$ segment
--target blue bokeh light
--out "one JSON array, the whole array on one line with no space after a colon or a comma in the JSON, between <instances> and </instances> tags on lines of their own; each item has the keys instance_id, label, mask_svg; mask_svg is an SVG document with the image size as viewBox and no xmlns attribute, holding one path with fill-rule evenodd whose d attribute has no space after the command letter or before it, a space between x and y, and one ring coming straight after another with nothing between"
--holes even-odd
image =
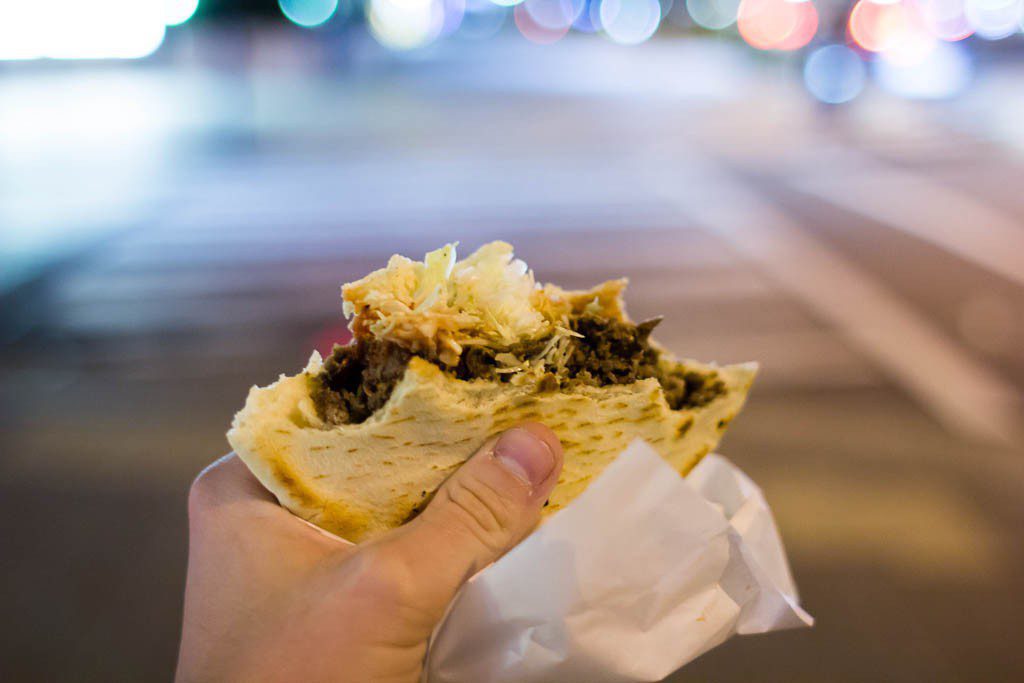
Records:
<instances>
[{"instance_id":1,"label":"blue bokeh light","mask_svg":"<svg viewBox=\"0 0 1024 683\"><path fill-rule=\"evenodd\" d=\"M817 49L807 57L804 67L804 79L806 87L816 99L829 104L840 104L854 99L863 89L866 79L866 66L857 52L843 45L829 45Z\"/></svg>"},{"instance_id":2,"label":"blue bokeh light","mask_svg":"<svg viewBox=\"0 0 1024 683\"><path fill-rule=\"evenodd\" d=\"M281 11L289 20L298 25L309 28L322 25L332 17L338 8L338 0L278 0Z\"/></svg>"}]
</instances>

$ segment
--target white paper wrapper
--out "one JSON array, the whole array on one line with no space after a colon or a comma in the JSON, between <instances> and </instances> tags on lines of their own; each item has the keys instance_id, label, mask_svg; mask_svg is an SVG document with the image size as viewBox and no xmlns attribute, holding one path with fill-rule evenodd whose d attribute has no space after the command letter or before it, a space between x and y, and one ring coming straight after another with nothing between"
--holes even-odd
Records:
<instances>
[{"instance_id":1,"label":"white paper wrapper","mask_svg":"<svg viewBox=\"0 0 1024 683\"><path fill-rule=\"evenodd\" d=\"M431 641L423 679L429 683L561 681L615 682L658 681L736 633L747 634L811 625L814 620L797 604L797 594L774 520L760 489L724 457L710 454L683 480L647 444L637 441L624 451L584 493L496 563L474 576L457 596Z\"/></svg>"}]
</instances>

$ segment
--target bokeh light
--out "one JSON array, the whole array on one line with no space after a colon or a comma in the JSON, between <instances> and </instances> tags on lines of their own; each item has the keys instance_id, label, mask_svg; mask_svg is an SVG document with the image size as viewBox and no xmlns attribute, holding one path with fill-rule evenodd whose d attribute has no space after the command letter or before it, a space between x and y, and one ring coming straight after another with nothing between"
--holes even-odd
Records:
<instances>
[{"instance_id":1,"label":"bokeh light","mask_svg":"<svg viewBox=\"0 0 1024 683\"><path fill-rule=\"evenodd\" d=\"M164 40L167 15L164 0L46 0L0 0L0 59L13 60L45 58L58 59L134 59L148 56L158 49Z\"/></svg>"},{"instance_id":2,"label":"bokeh light","mask_svg":"<svg viewBox=\"0 0 1024 683\"><path fill-rule=\"evenodd\" d=\"M333 16L338 7L338 0L278 0L279 6L283 14L291 21L300 26L309 28L318 26L323 24Z\"/></svg>"},{"instance_id":3,"label":"bokeh light","mask_svg":"<svg viewBox=\"0 0 1024 683\"><path fill-rule=\"evenodd\" d=\"M199 4L199 0L164 0L166 10L165 13L165 24L169 26L173 26L182 24L188 21L194 15L198 8Z\"/></svg>"},{"instance_id":4,"label":"bokeh light","mask_svg":"<svg viewBox=\"0 0 1024 683\"><path fill-rule=\"evenodd\" d=\"M881 4L872 0L859 0L851 13L849 21L849 32L852 39L863 49L873 52L885 52L893 49L916 34L928 34L923 18L917 8L906 2L887 3Z\"/></svg>"},{"instance_id":5,"label":"bokeh light","mask_svg":"<svg viewBox=\"0 0 1024 683\"><path fill-rule=\"evenodd\" d=\"M937 38L948 41L955 41L962 40L973 34L974 30L967 18L965 0L919 0L919 6L929 32Z\"/></svg>"},{"instance_id":6,"label":"bokeh light","mask_svg":"<svg viewBox=\"0 0 1024 683\"><path fill-rule=\"evenodd\" d=\"M442 0L370 0L368 11L368 21L372 35L384 46L398 50L406 50L422 47L434 41L443 32L445 21L445 8Z\"/></svg>"},{"instance_id":7,"label":"bokeh light","mask_svg":"<svg viewBox=\"0 0 1024 683\"><path fill-rule=\"evenodd\" d=\"M1024 8L1024 0L966 0L966 19L979 37L990 40L998 40L1011 36L1019 30Z\"/></svg>"},{"instance_id":8,"label":"bokeh light","mask_svg":"<svg viewBox=\"0 0 1024 683\"><path fill-rule=\"evenodd\" d=\"M559 31L571 27L586 8L586 0L524 0L522 5L534 23L541 27L554 31Z\"/></svg>"},{"instance_id":9,"label":"bokeh light","mask_svg":"<svg viewBox=\"0 0 1024 683\"><path fill-rule=\"evenodd\" d=\"M466 14L466 0L439 0L442 8L443 18L441 29L437 38L442 38L450 36L459 30Z\"/></svg>"},{"instance_id":10,"label":"bokeh light","mask_svg":"<svg viewBox=\"0 0 1024 683\"><path fill-rule=\"evenodd\" d=\"M599 14L599 0L586 0L584 8L574 22L572 28L583 33L594 33L601 30Z\"/></svg>"},{"instance_id":11,"label":"bokeh light","mask_svg":"<svg viewBox=\"0 0 1024 683\"><path fill-rule=\"evenodd\" d=\"M550 27L540 24L528 10L524 2L515 6L513 14L515 24L520 32L527 40L539 44L550 44L558 41L568 33L571 22L559 27Z\"/></svg>"},{"instance_id":12,"label":"bokeh light","mask_svg":"<svg viewBox=\"0 0 1024 683\"><path fill-rule=\"evenodd\" d=\"M720 30L728 27L736 22L739 8L740 0L686 0L687 11L694 22L704 28L711 30Z\"/></svg>"},{"instance_id":13,"label":"bokeh light","mask_svg":"<svg viewBox=\"0 0 1024 683\"><path fill-rule=\"evenodd\" d=\"M47 26L46 17L40 5L21 2L9 2L1 4L2 14L0 21L0 59L9 60L35 59L45 56L49 42L46 30Z\"/></svg>"},{"instance_id":14,"label":"bokeh light","mask_svg":"<svg viewBox=\"0 0 1024 683\"><path fill-rule=\"evenodd\" d=\"M966 88L970 81L973 70L971 61L962 43L938 41L926 58L914 63L897 62L884 53L873 64L874 78L880 86L890 92L904 97L918 99L942 99L956 96Z\"/></svg>"},{"instance_id":15,"label":"bokeh light","mask_svg":"<svg viewBox=\"0 0 1024 683\"><path fill-rule=\"evenodd\" d=\"M600 24L607 36L615 42L627 45L639 44L649 39L657 29L661 20L661 7L658 0L601 0L599 12Z\"/></svg>"},{"instance_id":16,"label":"bokeh light","mask_svg":"<svg viewBox=\"0 0 1024 683\"><path fill-rule=\"evenodd\" d=\"M472 40L485 40L493 37L498 34L507 21L508 8L493 3L489 0L467 0L464 15L457 33L458 37L466 38Z\"/></svg>"},{"instance_id":17,"label":"bokeh light","mask_svg":"<svg viewBox=\"0 0 1024 683\"><path fill-rule=\"evenodd\" d=\"M805 84L808 90L816 99L829 104L838 104L847 102L855 98L864 88L867 72L865 64L857 52L843 45L828 45L811 52L805 63L803 74Z\"/></svg>"},{"instance_id":18,"label":"bokeh light","mask_svg":"<svg viewBox=\"0 0 1024 683\"><path fill-rule=\"evenodd\" d=\"M937 47L939 40L932 34L925 29L923 25L916 25L913 29L908 31L893 45L884 53L886 58L890 63L911 66L919 64L929 59L932 53Z\"/></svg>"},{"instance_id":19,"label":"bokeh light","mask_svg":"<svg viewBox=\"0 0 1024 683\"><path fill-rule=\"evenodd\" d=\"M774 49L786 51L798 50L811 42L817 32L819 19L816 7L811 0L786 0L786 4L795 6L798 13L798 21L795 29L787 39L776 45Z\"/></svg>"},{"instance_id":20,"label":"bokeh light","mask_svg":"<svg viewBox=\"0 0 1024 683\"><path fill-rule=\"evenodd\" d=\"M751 46L764 50L795 50L804 46L812 40L817 30L818 22L817 10L811 1L794 2L787 0L742 0L738 8L737 24L741 37Z\"/></svg>"}]
</instances>

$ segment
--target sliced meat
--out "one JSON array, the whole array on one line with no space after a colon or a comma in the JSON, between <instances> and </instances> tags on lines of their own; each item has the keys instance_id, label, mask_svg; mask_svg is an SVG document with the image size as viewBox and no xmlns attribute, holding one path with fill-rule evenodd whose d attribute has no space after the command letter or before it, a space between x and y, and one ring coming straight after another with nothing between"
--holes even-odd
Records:
<instances>
[{"instance_id":1,"label":"sliced meat","mask_svg":"<svg viewBox=\"0 0 1024 683\"><path fill-rule=\"evenodd\" d=\"M632 383L638 380L654 377L661 383L670 407L678 409L705 405L725 392L725 385L715 372L703 373L682 368L665 370L659 362L659 352L650 345L650 335L661 319L657 318L637 324L609 319L590 314L582 314L569 319L570 329L583 336L571 338L571 351L563 367L545 376L542 391L549 391L578 384L601 386ZM404 373L413 354L395 343L370 339L362 339L348 346L336 346L318 376L314 378L311 393L320 417L330 424L362 423L385 404ZM511 374L496 372L501 366L496 357L506 353L520 359L534 358L543 352L549 339L524 341L503 349L471 345L463 351L456 366L442 368L463 380L486 379L492 381L507 381Z\"/></svg>"}]
</instances>

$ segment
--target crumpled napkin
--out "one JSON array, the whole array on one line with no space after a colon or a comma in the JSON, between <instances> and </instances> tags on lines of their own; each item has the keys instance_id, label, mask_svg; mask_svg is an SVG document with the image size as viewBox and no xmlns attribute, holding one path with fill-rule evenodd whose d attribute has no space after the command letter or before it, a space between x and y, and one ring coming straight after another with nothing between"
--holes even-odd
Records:
<instances>
[{"instance_id":1,"label":"crumpled napkin","mask_svg":"<svg viewBox=\"0 0 1024 683\"><path fill-rule=\"evenodd\" d=\"M777 528L761 490L744 473L720 455L708 455L685 479L679 476L649 445L639 440L632 443L577 499L550 519L504 557L470 579L456 597L431 639L423 679L425 683L568 681L609 682L658 681L731 636L813 625L813 619L798 604L797 593Z\"/></svg>"}]
</instances>

